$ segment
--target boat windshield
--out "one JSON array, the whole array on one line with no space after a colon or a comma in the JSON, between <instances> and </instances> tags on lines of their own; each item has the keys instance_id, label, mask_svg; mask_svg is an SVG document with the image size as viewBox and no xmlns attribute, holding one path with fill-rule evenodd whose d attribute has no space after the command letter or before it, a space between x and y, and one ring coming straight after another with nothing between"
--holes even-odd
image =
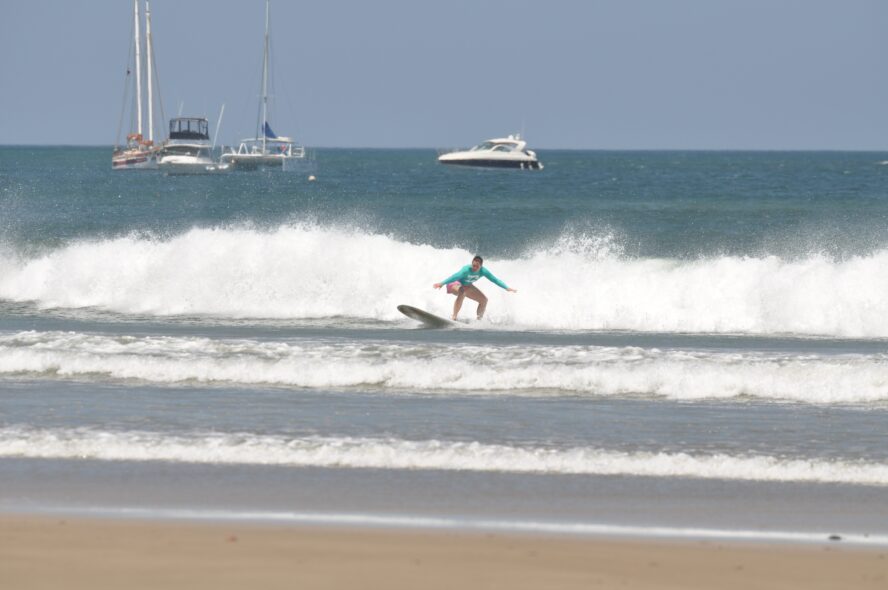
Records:
<instances>
[{"instance_id":1,"label":"boat windshield","mask_svg":"<svg viewBox=\"0 0 888 590\"><path fill-rule=\"evenodd\" d=\"M470 151L490 151L509 152L515 150L516 144L499 141L496 142L492 141L487 141L470 149Z\"/></svg>"},{"instance_id":2,"label":"boat windshield","mask_svg":"<svg viewBox=\"0 0 888 590\"><path fill-rule=\"evenodd\" d=\"M472 148L470 151L489 151L497 144L487 141Z\"/></svg>"},{"instance_id":3,"label":"boat windshield","mask_svg":"<svg viewBox=\"0 0 888 590\"><path fill-rule=\"evenodd\" d=\"M170 139L190 139L209 140L208 127L208 121L203 118L175 118L170 121Z\"/></svg>"}]
</instances>

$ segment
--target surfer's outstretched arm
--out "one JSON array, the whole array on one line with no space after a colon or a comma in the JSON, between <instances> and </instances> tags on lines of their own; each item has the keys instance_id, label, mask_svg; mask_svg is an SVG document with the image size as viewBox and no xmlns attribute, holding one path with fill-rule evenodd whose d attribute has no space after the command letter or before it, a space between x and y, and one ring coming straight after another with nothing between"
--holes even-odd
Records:
<instances>
[{"instance_id":1,"label":"surfer's outstretched arm","mask_svg":"<svg viewBox=\"0 0 888 590\"><path fill-rule=\"evenodd\" d=\"M485 267L481 267L480 271L482 275L495 284L500 287L510 292L516 292L518 291L509 287L501 280L494 275Z\"/></svg>"}]
</instances>

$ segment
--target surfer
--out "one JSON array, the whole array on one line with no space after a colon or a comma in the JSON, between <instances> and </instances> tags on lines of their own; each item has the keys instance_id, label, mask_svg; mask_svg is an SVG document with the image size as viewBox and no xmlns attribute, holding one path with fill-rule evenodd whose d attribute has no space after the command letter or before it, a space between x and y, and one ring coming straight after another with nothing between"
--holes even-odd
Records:
<instances>
[{"instance_id":1,"label":"surfer","mask_svg":"<svg viewBox=\"0 0 888 590\"><path fill-rule=\"evenodd\" d=\"M456 295L457 299L454 304L452 319L456 321L465 296L478 302L477 319L482 319L485 311L488 299L473 283L484 277L509 292L516 293L517 290L510 288L502 281L493 275L490 271L483 267L483 260L481 256L475 256L471 264L463 267L453 275L442 281L433 285L436 290L446 285L448 294Z\"/></svg>"}]
</instances>

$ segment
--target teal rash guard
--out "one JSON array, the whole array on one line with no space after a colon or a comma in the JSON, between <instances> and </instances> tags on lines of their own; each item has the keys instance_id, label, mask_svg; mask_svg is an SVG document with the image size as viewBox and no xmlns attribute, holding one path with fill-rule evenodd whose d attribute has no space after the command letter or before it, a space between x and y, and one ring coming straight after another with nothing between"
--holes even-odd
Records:
<instances>
[{"instance_id":1,"label":"teal rash guard","mask_svg":"<svg viewBox=\"0 0 888 590\"><path fill-rule=\"evenodd\" d=\"M471 285L482 277L486 278L503 289L508 289L507 285L502 281L496 277L488 270L483 265L477 273L472 271L471 265L466 265L453 275L441 282L442 285L446 285L454 281L459 281L462 286Z\"/></svg>"}]
</instances>

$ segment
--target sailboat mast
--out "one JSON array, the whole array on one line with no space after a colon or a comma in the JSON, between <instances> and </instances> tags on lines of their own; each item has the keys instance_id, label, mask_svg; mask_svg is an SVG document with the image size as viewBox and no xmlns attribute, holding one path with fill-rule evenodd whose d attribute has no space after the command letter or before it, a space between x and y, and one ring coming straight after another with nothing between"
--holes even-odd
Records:
<instances>
[{"instance_id":1,"label":"sailboat mast","mask_svg":"<svg viewBox=\"0 0 888 590\"><path fill-rule=\"evenodd\" d=\"M266 0L265 38L264 51L263 74L262 105L262 137L263 153L265 153L267 140L266 134L267 122L267 94L268 72L269 50L269 6L270 0Z\"/></svg>"},{"instance_id":2,"label":"sailboat mast","mask_svg":"<svg viewBox=\"0 0 888 590\"><path fill-rule=\"evenodd\" d=\"M145 0L146 45L147 85L148 128L148 139L153 143L153 133L154 129L153 114L152 70L152 56L153 52L152 43L151 24L150 1Z\"/></svg>"},{"instance_id":3,"label":"sailboat mast","mask_svg":"<svg viewBox=\"0 0 888 590\"><path fill-rule=\"evenodd\" d=\"M134 32L135 54L135 69L136 91L137 115L137 133L141 135L143 131L142 118L142 104L141 81L141 47L139 7L138 0L134 0Z\"/></svg>"}]
</instances>

